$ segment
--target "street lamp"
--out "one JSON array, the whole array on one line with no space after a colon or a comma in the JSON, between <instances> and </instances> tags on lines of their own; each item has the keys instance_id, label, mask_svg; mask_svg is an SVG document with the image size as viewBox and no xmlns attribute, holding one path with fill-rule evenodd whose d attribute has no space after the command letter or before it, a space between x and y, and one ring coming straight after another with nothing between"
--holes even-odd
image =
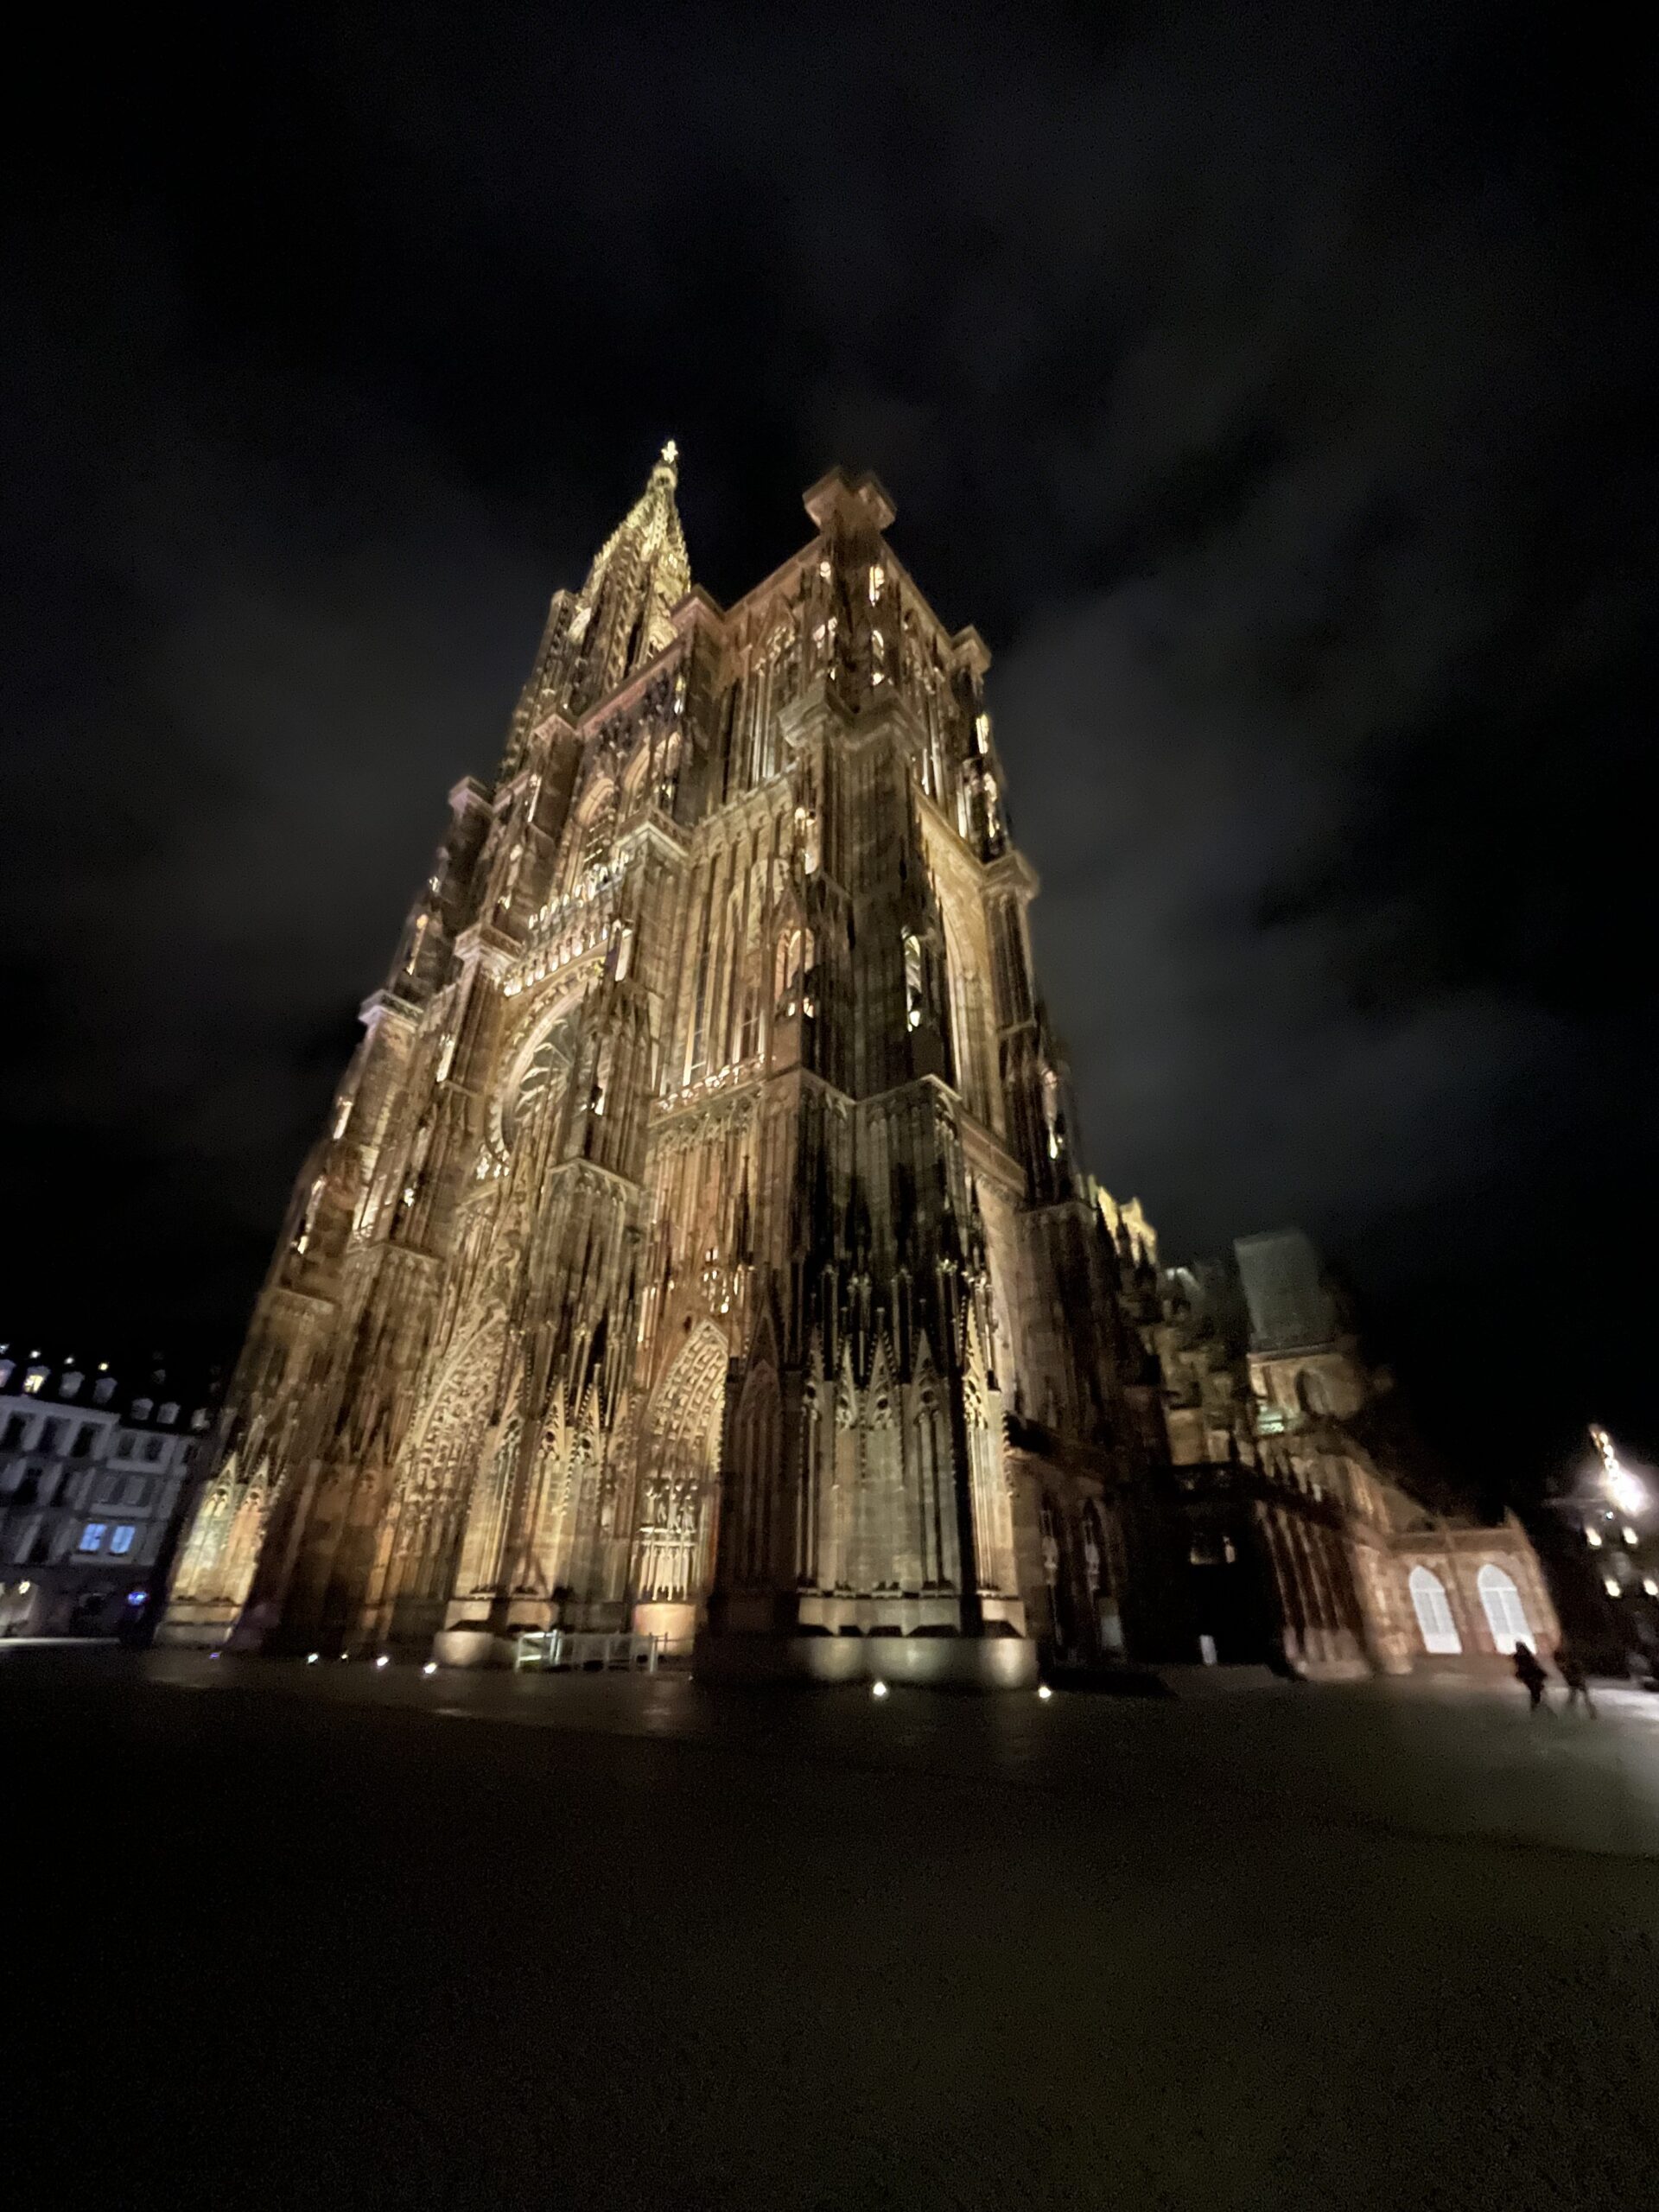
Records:
<instances>
[{"instance_id":1,"label":"street lamp","mask_svg":"<svg viewBox=\"0 0 1659 2212\"><path fill-rule=\"evenodd\" d=\"M1648 1502L1644 1486L1620 1463L1607 1430L1592 1424L1589 1433L1602 1461L1604 1488L1617 1509L1631 1516L1642 1511Z\"/></svg>"}]
</instances>

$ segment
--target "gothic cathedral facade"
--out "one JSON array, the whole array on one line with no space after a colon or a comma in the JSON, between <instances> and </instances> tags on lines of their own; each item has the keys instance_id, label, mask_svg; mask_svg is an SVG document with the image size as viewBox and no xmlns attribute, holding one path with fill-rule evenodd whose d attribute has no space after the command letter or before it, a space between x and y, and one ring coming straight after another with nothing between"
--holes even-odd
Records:
<instances>
[{"instance_id":1,"label":"gothic cathedral facade","mask_svg":"<svg viewBox=\"0 0 1659 2212\"><path fill-rule=\"evenodd\" d=\"M893 507L875 480L834 471L806 495L811 542L728 612L691 584L671 446L578 591L556 594L494 785L466 779L320 1141L306 1164L221 1416L216 1464L179 1567L165 1632L172 1641L502 1662L525 1630L635 1630L690 1650L708 1671L1021 1682L1052 1624L1056 1511L1077 1562L1083 1646L1121 1653L1128 1494L1154 1424L1099 1198L1071 1158L1065 1076L1036 994L1027 919L1037 880L1010 839L978 634L946 632L885 541Z\"/></svg>"}]
</instances>

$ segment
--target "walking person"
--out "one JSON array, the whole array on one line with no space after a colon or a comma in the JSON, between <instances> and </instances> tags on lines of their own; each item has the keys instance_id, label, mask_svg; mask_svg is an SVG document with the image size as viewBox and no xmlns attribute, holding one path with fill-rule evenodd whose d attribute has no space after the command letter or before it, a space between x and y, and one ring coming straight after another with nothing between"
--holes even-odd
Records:
<instances>
[{"instance_id":1,"label":"walking person","mask_svg":"<svg viewBox=\"0 0 1659 2212\"><path fill-rule=\"evenodd\" d=\"M1516 1677L1528 1690L1530 1711L1535 1713L1544 1701L1548 1679L1544 1669L1529 1644L1518 1640L1513 1652L1513 1669Z\"/></svg>"},{"instance_id":2,"label":"walking person","mask_svg":"<svg viewBox=\"0 0 1659 2212\"><path fill-rule=\"evenodd\" d=\"M1595 1718L1596 1713L1584 1667L1570 1647L1564 1643L1557 1647L1554 1657L1555 1669L1568 1690L1565 1709L1570 1712L1577 1702L1581 1699L1587 1713Z\"/></svg>"}]
</instances>

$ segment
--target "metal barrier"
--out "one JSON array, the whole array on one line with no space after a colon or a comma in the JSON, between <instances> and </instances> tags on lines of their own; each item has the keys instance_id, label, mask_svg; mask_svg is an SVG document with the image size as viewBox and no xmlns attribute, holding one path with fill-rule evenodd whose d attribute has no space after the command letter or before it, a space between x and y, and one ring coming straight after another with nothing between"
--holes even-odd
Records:
<instances>
[{"instance_id":1,"label":"metal barrier","mask_svg":"<svg viewBox=\"0 0 1659 2212\"><path fill-rule=\"evenodd\" d=\"M524 1631L518 1636L513 1662L515 1671L531 1669L538 1671L601 1669L656 1674L663 1639L653 1634L570 1630L556 1628L543 1631Z\"/></svg>"}]
</instances>

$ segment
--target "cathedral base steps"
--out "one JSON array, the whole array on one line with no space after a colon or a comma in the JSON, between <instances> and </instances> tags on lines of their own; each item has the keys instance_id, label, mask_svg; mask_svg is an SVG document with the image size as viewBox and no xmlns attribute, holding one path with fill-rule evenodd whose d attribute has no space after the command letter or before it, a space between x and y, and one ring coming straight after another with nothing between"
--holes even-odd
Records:
<instances>
[{"instance_id":1,"label":"cathedral base steps","mask_svg":"<svg viewBox=\"0 0 1659 2212\"><path fill-rule=\"evenodd\" d=\"M1038 1681L1038 1649L1029 1639L1014 1635L963 1636L720 1634L706 1633L696 1637L692 1671L699 1680L734 1683L793 1682L829 1685L880 1681L897 1685L989 1692L1033 1689Z\"/></svg>"}]
</instances>

